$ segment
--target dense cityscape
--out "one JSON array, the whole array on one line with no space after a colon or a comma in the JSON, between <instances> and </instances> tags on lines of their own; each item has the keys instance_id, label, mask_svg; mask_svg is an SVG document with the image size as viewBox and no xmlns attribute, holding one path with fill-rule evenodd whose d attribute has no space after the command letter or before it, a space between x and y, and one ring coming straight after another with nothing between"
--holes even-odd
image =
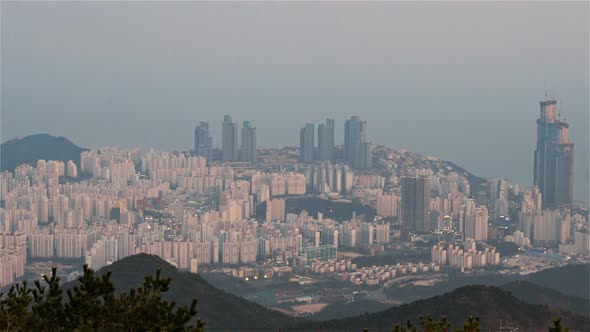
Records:
<instances>
[{"instance_id":1,"label":"dense cityscape","mask_svg":"<svg viewBox=\"0 0 590 332\"><path fill-rule=\"evenodd\" d=\"M215 147L207 122L200 122L195 128L193 149L184 152L144 151L111 147L81 152L79 164L74 161L39 160L35 165L24 164L1 174L0 245L0 288L24 279L37 279L57 264L65 280L73 280L80 274L80 263L99 269L125 257L139 253L157 255L181 270L206 274L217 273L251 282L256 280L290 278L304 284L332 280L363 288L379 299L377 289L382 290L401 281L436 282L442 272L524 274L573 262L589 262L588 207L573 204L573 143L568 136L568 123L560 117L555 99L547 96L541 101L537 129L533 187L524 187L501 178L484 180L449 162L371 143L367 139L368 123L353 115L344 125L344 145L335 144L336 121L329 119L317 126L317 137L314 123L306 123L300 130L299 147L266 148L257 144L256 128L252 122L244 120L241 127L228 115L223 116L221 149ZM285 311L291 315L317 311L318 297L297 294L277 302L304 304ZM400 253L409 258L405 261L376 261L362 265L355 263L357 257L380 257ZM508 243L514 250L504 251Z\"/></svg>"}]
</instances>

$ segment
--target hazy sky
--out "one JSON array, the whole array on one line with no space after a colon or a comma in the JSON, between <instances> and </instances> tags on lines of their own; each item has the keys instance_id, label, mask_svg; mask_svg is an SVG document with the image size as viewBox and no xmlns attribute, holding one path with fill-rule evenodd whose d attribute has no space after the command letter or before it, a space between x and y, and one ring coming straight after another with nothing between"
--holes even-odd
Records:
<instances>
[{"instance_id":1,"label":"hazy sky","mask_svg":"<svg viewBox=\"0 0 590 332\"><path fill-rule=\"evenodd\" d=\"M575 197L588 200L589 82L588 3L545 2L431 3L358 2L328 3L232 3L180 2L120 3L98 2L1 2L1 141L36 133L48 133L67 137L81 146L94 148L113 144L170 149L188 149L192 146L194 124L202 120L210 121L215 145L219 147L222 115L231 113L236 121L251 120L257 126L258 142L263 145L297 145L299 129L307 122L320 122L326 117L336 118L336 141L342 143L343 120L353 114L369 121L369 140L451 160L486 178L501 176L525 184L531 184L539 102L554 83L561 113L569 118L571 138L576 142Z\"/></svg>"}]
</instances>

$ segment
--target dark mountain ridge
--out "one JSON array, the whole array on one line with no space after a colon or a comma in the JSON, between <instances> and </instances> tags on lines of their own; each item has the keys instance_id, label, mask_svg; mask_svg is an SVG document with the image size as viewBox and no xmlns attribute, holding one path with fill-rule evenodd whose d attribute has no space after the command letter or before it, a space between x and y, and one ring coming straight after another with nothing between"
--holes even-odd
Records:
<instances>
[{"instance_id":1,"label":"dark mountain ridge","mask_svg":"<svg viewBox=\"0 0 590 332\"><path fill-rule=\"evenodd\" d=\"M471 275L458 274L449 275L448 280L441 281L432 286L415 286L417 285L393 286L386 289L386 293L392 298L396 300L409 303L417 300L424 299L450 292L458 288L470 285L484 285L501 287L512 282L523 281L534 284L542 288L546 291L553 291L558 292L563 296L571 296L588 300L589 292L590 268L590 264L571 264L565 266L557 267L544 270L526 275L507 275L495 273L493 274ZM520 293L515 293L519 297Z\"/></svg>"},{"instance_id":2,"label":"dark mountain ridge","mask_svg":"<svg viewBox=\"0 0 590 332\"><path fill-rule=\"evenodd\" d=\"M470 315L480 317L480 323L483 331L489 330L498 331L501 325L506 326L516 327L523 331L547 331L554 318L561 317L564 324L574 331L590 331L590 322L588 317L543 305L528 304L518 299L509 293L493 286L486 286L477 285L462 287L446 294L388 309L380 312L321 323L322 330L339 331L359 331L365 328L372 330L389 330L397 324L404 326L407 319L417 324L420 316L426 317L430 315L436 319L446 315L454 327L460 327Z\"/></svg>"},{"instance_id":3,"label":"dark mountain ridge","mask_svg":"<svg viewBox=\"0 0 590 332\"><path fill-rule=\"evenodd\" d=\"M76 145L66 138L53 136L49 134L38 134L22 138L18 138L6 141L0 145L0 167L1 171L14 171L15 168L23 163L35 166L38 160L59 160L65 162L71 160L75 162L78 167L80 167L80 162L81 152L89 150Z\"/></svg>"},{"instance_id":4,"label":"dark mountain ridge","mask_svg":"<svg viewBox=\"0 0 590 332\"><path fill-rule=\"evenodd\" d=\"M562 317L565 325L576 331L590 331L590 323L587 316L571 313L553 306L530 304L518 299L511 293L492 286L465 286L443 295L421 300L375 313L324 322L313 322L292 317L269 309L218 289L197 275L185 272L181 272L159 257L145 254L138 254L121 260L99 270L98 275L112 270L112 280L117 290L122 291L141 286L146 275L154 275L159 268L163 276L172 278L169 291L163 296L180 304L189 304L195 297L198 301L198 316L205 322L207 331L229 330L238 331L302 330L359 331L366 327L372 330L389 330L397 323L404 324L407 318L417 323L420 316L432 315L435 319L446 315L456 328L460 326L471 314L481 317L482 330L497 329L501 321L503 325L518 327L524 331L538 330L546 331L553 318ZM70 283L65 286L71 287L76 283ZM536 286L538 290L544 288Z\"/></svg>"},{"instance_id":5,"label":"dark mountain ridge","mask_svg":"<svg viewBox=\"0 0 590 332\"><path fill-rule=\"evenodd\" d=\"M590 299L590 264L571 264L565 266L547 269L526 276L524 279L525 280L543 287L553 289L563 294Z\"/></svg>"},{"instance_id":6,"label":"dark mountain ridge","mask_svg":"<svg viewBox=\"0 0 590 332\"><path fill-rule=\"evenodd\" d=\"M170 289L164 295L164 299L173 300L182 305L190 305L193 299L197 299L198 316L204 321L206 331L230 330L235 331L245 330L254 331L262 331L277 330L278 328L294 326L304 321L276 311L271 310L237 296L225 292L213 286L198 275L186 272L181 272L164 260L156 256L144 254L127 257L99 270L97 274L102 275L108 271L112 271L111 279L119 292L142 286L146 275L155 275L157 270L161 269L162 276L171 278ZM73 287L73 283L67 286Z\"/></svg>"},{"instance_id":7,"label":"dark mountain ridge","mask_svg":"<svg viewBox=\"0 0 590 332\"><path fill-rule=\"evenodd\" d=\"M542 304L581 314L586 316L590 311L590 300L579 297L564 294L552 289L543 287L527 281L521 280L508 283L499 287L502 289L509 292L514 296L527 303L534 304Z\"/></svg>"}]
</instances>

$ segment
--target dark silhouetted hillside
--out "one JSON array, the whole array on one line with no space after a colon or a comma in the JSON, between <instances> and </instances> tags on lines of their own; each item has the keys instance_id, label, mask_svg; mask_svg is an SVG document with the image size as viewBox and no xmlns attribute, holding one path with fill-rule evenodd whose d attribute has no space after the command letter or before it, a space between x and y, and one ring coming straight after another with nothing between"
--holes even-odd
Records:
<instances>
[{"instance_id":1,"label":"dark silhouetted hillside","mask_svg":"<svg viewBox=\"0 0 590 332\"><path fill-rule=\"evenodd\" d=\"M154 275L159 267L162 271L162 276L172 278L169 291L165 293L164 298L175 301L180 304L190 304L194 297L198 300L197 308L199 312L197 316L204 320L206 331L230 330L235 331L265 331L292 326L303 321L269 309L218 289L210 284L198 275L179 271L164 260L156 256L144 254L139 254L125 258L99 270L97 274L102 274L109 270L112 271L112 281L118 291L128 290L132 288L140 287L143 283L145 275Z\"/></svg>"},{"instance_id":2,"label":"dark silhouetted hillside","mask_svg":"<svg viewBox=\"0 0 590 332\"><path fill-rule=\"evenodd\" d=\"M13 139L5 142L0 145L0 167L2 171L8 170L13 171L19 165L25 163L35 166L38 160L59 160L65 162L72 159L80 168L80 161L81 153L87 150L76 145L64 137L58 137L47 134L38 134L21 138Z\"/></svg>"},{"instance_id":3,"label":"dark silhouetted hillside","mask_svg":"<svg viewBox=\"0 0 590 332\"><path fill-rule=\"evenodd\" d=\"M474 275L455 274L449 277L449 279L439 282L432 286L423 286L410 284L399 287L395 285L386 289L386 294L393 299L408 303L414 301L444 294L460 287L471 285L487 285L500 287L511 282L520 280L530 282L546 289L556 291L564 295L568 295L588 299L589 288L588 280L590 280L589 265L575 264L558 267L526 275L510 275L496 274Z\"/></svg>"},{"instance_id":4,"label":"dark silhouetted hillside","mask_svg":"<svg viewBox=\"0 0 590 332\"><path fill-rule=\"evenodd\" d=\"M525 280L536 284L540 286L553 289L567 295L582 297L589 299L590 297L590 264L573 264L566 266L548 269L528 275Z\"/></svg>"},{"instance_id":5,"label":"dark silhouetted hillside","mask_svg":"<svg viewBox=\"0 0 590 332\"><path fill-rule=\"evenodd\" d=\"M531 304L542 304L560 308L565 310L582 314L588 314L590 311L590 300L578 297L563 294L555 290L547 288L525 281L515 281L501 286L501 289L508 291L517 298Z\"/></svg>"},{"instance_id":6,"label":"dark silhouetted hillside","mask_svg":"<svg viewBox=\"0 0 590 332\"><path fill-rule=\"evenodd\" d=\"M329 321L321 323L323 329L331 331L359 331L365 328L372 330L386 330L397 324L404 325L407 319L418 323L420 315L426 316L432 315L436 320L445 314L454 327L460 327L469 315L479 316L483 331L488 329L497 330L500 324L517 327L522 331L546 331L548 326L552 325L552 319L559 316L563 318L564 324L573 330L586 331L590 330L590 323L588 317L541 305L528 304L518 299L509 293L493 286L466 286L440 296L418 301L371 314L338 320ZM309 327L318 326L309 324Z\"/></svg>"},{"instance_id":7,"label":"dark silhouetted hillside","mask_svg":"<svg viewBox=\"0 0 590 332\"><path fill-rule=\"evenodd\" d=\"M551 306L526 303L508 292L492 286L468 286L459 288L449 293L378 312L360 316L322 322L313 322L295 318L269 309L218 289L197 275L185 272L181 272L159 257L145 254L140 254L125 258L98 271L99 275L112 270L111 279L118 291L124 291L141 286L146 275L154 275L159 268L163 276L172 278L169 291L163 296L180 304L189 304L195 297L198 301L199 317L205 322L207 331L229 330L240 331L299 330L359 331L365 328L387 330L397 323L404 323L408 319L417 322L421 315L426 316L431 315L436 318L446 315L457 328L472 314L481 317L482 330L497 329L501 321L506 325L517 327L524 331L539 330L547 330L553 318L562 317L564 324L573 330L590 331L589 317L579 314L575 314L556 308L566 300L573 301L569 297L553 292L543 297L539 295L535 297L528 293L543 288L529 283L515 284L509 287L520 287L524 294L518 294L536 302L548 302ZM578 305L583 306L582 302L577 301ZM571 307L576 310L584 308ZM554 301L550 301L553 295Z\"/></svg>"}]
</instances>

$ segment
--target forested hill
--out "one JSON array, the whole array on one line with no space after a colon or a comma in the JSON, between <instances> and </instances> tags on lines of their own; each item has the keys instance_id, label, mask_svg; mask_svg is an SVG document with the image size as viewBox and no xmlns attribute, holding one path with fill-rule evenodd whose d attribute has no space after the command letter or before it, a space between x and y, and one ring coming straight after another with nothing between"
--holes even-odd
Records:
<instances>
[{"instance_id":1,"label":"forested hill","mask_svg":"<svg viewBox=\"0 0 590 332\"><path fill-rule=\"evenodd\" d=\"M279 312L271 310L237 296L225 292L215 287L197 275L179 271L173 266L159 257L145 254L139 254L125 258L99 270L98 274L104 274L108 270L112 271L111 279L118 291L125 291L142 286L145 276L156 274L157 269L161 269L162 276L171 278L170 289L164 294L164 298L183 305L190 305L193 299L197 299L198 316L204 321L206 331L233 330L265 331L294 326L304 321Z\"/></svg>"},{"instance_id":2,"label":"forested hill","mask_svg":"<svg viewBox=\"0 0 590 332\"><path fill-rule=\"evenodd\" d=\"M561 317L563 321L571 330L584 331L590 331L589 317L542 305L528 304L518 299L509 293L493 286L476 285L462 287L448 293L397 307L393 307L384 311L338 320L329 321L322 323L322 330L339 331L360 331L366 328L370 330L383 330L390 329L396 324L405 325L407 319L417 323L420 316L426 317L430 315L436 319L446 315L454 328L462 327L463 322L471 315L480 317L482 331L493 330L499 330L499 325L517 327L522 331L547 331L554 318Z\"/></svg>"},{"instance_id":3,"label":"forested hill","mask_svg":"<svg viewBox=\"0 0 590 332\"><path fill-rule=\"evenodd\" d=\"M72 159L80 168L80 161L81 153L87 150L76 145L64 137L58 137L47 134L38 134L20 138L13 139L5 142L0 145L0 165L1 171L13 171L18 166L23 163L35 166L38 160L59 160L65 162Z\"/></svg>"},{"instance_id":4,"label":"forested hill","mask_svg":"<svg viewBox=\"0 0 590 332\"><path fill-rule=\"evenodd\" d=\"M159 268L163 276L172 278L169 291L163 296L180 304L189 305L194 298L198 300L198 315L205 323L206 330L212 331L225 330L256 331L283 330L362 331L365 327L371 330L390 330L396 323L403 324L409 319L417 323L420 316L431 316L436 319L446 315L455 327L461 327L464 321L471 315L480 317L482 330L497 330L500 324L513 326L525 331L535 330L546 331L555 317L562 317L564 325L574 330L586 331L590 330L589 318L584 315L568 312L554 306L530 304L518 299L509 292L493 286L465 286L448 293L370 314L323 322L313 322L292 317L269 309L218 289L197 275L186 272L181 272L159 257L145 254L138 254L121 260L98 271L100 275L112 270L112 279L117 291L124 291L141 286L146 275L154 275ZM533 288L543 290L543 287L533 286ZM537 296L530 301L538 301Z\"/></svg>"}]
</instances>

